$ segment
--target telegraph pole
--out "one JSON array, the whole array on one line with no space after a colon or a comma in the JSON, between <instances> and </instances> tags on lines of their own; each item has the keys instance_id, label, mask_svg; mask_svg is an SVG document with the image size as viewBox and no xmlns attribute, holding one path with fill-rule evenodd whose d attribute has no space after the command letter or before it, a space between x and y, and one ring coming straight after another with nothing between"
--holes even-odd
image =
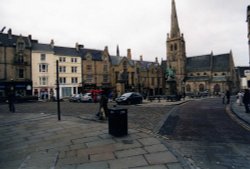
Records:
<instances>
[{"instance_id":1,"label":"telegraph pole","mask_svg":"<svg viewBox=\"0 0 250 169\"><path fill-rule=\"evenodd\" d=\"M59 88L60 90L59 85L59 64L57 59L56 64L56 86L57 100L57 105L58 119L60 122L61 118L60 103L60 95Z\"/></svg>"}]
</instances>

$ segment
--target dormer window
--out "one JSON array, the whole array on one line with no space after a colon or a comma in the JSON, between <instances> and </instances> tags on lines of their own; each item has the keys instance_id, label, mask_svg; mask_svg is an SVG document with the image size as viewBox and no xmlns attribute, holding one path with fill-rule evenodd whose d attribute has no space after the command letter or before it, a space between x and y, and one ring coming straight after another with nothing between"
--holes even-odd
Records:
<instances>
[{"instance_id":1,"label":"dormer window","mask_svg":"<svg viewBox=\"0 0 250 169\"><path fill-rule=\"evenodd\" d=\"M25 48L24 42L18 42L17 45L17 47L19 51L23 51Z\"/></svg>"}]
</instances>

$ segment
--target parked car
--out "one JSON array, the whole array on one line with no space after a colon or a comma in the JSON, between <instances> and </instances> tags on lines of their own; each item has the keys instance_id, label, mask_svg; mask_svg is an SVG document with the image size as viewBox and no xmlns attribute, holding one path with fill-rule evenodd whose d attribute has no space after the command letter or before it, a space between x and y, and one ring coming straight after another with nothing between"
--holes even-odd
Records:
<instances>
[{"instance_id":1,"label":"parked car","mask_svg":"<svg viewBox=\"0 0 250 169\"><path fill-rule=\"evenodd\" d=\"M82 95L81 100L83 102L92 102L93 101L92 94L90 93L86 93Z\"/></svg>"},{"instance_id":2,"label":"parked car","mask_svg":"<svg viewBox=\"0 0 250 169\"><path fill-rule=\"evenodd\" d=\"M130 93L125 93L119 97L115 99L116 103L119 104L141 104L143 100L143 99L142 95L136 92L128 92Z\"/></svg>"},{"instance_id":3,"label":"parked car","mask_svg":"<svg viewBox=\"0 0 250 169\"><path fill-rule=\"evenodd\" d=\"M71 97L69 99L70 102L81 102L82 94L76 94Z\"/></svg>"}]
</instances>

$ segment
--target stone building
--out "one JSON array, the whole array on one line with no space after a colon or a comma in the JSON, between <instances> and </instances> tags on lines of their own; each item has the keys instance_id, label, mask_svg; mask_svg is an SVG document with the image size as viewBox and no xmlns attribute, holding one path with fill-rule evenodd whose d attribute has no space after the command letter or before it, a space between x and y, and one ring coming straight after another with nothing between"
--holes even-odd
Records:
<instances>
[{"instance_id":1,"label":"stone building","mask_svg":"<svg viewBox=\"0 0 250 169\"><path fill-rule=\"evenodd\" d=\"M249 66L250 64L250 4L247 8L247 16L248 30L248 38L249 52Z\"/></svg>"},{"instance_id":2,"label":"stone building","mask_svg":"<svg viewBox=\"0 0 250 169\"><path fill-rule=\"evenodd\" d=\"M186 52L184 36L180 31L176 9L175 2L176 1L172 0L171 26L170 33L167 38L167 53L166 90L166 94L170 94L181 93L185 92L188 93L194 93L207 92L211 94L218 94L221 92L225 92L225 90L237 91L238 87L237 78L234 66L233 55L231 51L225 54L214 55L213 52L211 54L189 57L186 56Z\"/></svg>"},{"instance_id":3,"label":"stone building","mask_svg":"<svg viewBox=\"0 0 250 169\"><path fill-rule=\"evenodd\" d=\"M25 96L32 95L32 81L31 60L32 42L36 42L32 39L30 34L28 37L13 35L11 29L8 30L8 33L3 33L4 29L0 32L0 97L5 97L10 89L15 92L15 95Z\"/></svg>"}]
</instances>

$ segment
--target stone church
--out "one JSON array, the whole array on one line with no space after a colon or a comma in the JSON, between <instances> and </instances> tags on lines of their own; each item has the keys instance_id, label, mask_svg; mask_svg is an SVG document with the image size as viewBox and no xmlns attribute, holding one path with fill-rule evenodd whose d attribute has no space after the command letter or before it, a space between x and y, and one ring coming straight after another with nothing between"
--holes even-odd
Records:
<instances>
[{"instance_id":1,"label":"stone church","mask_svg":"<svg viewBox=\"0 0 250 169\"><path fill-rule=\"evenodd\" d=\"M215 55L213 53L197 56L187 57L186 54L185 41L184 36L181 32L179 26L175 2L176 1L172 0L171 27L170 32L167 37L167 41L166 44L167 48L166 77L166 94L184 93L191 93L198 94L204 92L211 94L216 95L229 89L232 92L237 92L239 84L238 78L236 74L232 51L223 54Z\"/></svg>"}]
</instances>

